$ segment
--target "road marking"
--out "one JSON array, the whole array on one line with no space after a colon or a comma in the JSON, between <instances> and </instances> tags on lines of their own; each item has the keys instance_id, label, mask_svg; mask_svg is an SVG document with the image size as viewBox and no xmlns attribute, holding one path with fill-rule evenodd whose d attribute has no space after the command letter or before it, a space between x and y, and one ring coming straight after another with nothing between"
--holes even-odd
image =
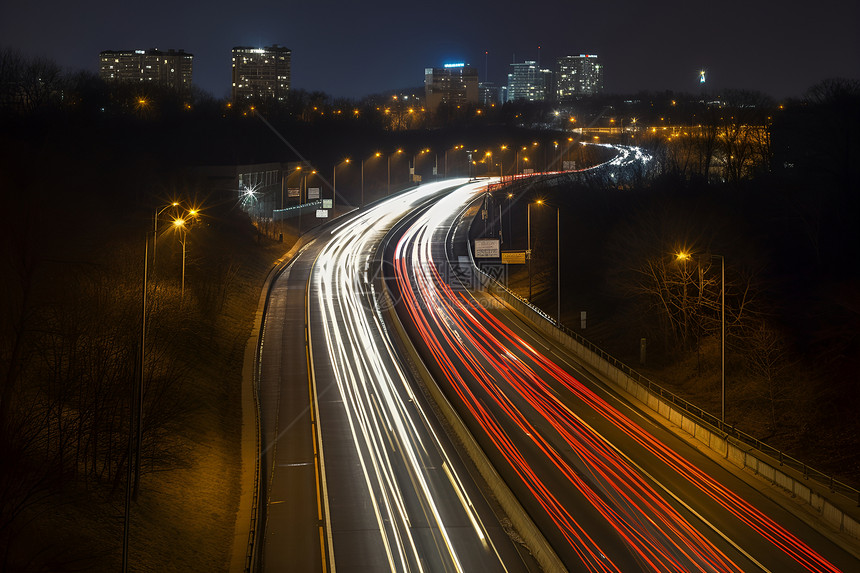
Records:
<instances>
[{"instance_id":1,"label":"road marking","mask_svg":"<svg viewBox=\"0 0 860 573\"><path fill-rule=\"evenodd\" d=\"M757 560L720 529L695 510L654 476L653 476L588 423L582 418L571 410L563 401L559 400L560 405L572 416L602 440L606 445L612 449L645 477L655 484L680 505L697 518L737 551L764 572L771 573L769 569Z\"/></svg>"},{"instance_id":2,"label":"road marking","mask_svg":"<svg viewBox=\"0 0 860 573\"><path fill-rule=\"evenodd\" d=\"M327 484L325 472L325 465L317 413L319 408L315 374L312 357L312 339L309 325L310 305L310 286L316 259L313 260L305 287L305 311L304 316L306 344L306 359L309 376L309 394L311 410L313 444L314 448L317 498L318 504L318 516L321 523L319 527L320 539L321 561L322 569L324 573L328 571L335 573L336 569L334 557L331 523L328 500ZM323 512L323 501L325 506Z\"/></svg>"},{"instance_id":3,"label":"road marking","mask_svg":"<svg viewBox=\"0 0 860 573\"><path fill-rule=\"evenodd\" d=\"M321 550L321 556L322 568L324 573L327 571L326 563L326 559L325 544L323 527L321 524L319 527L320 544Z\"/></svg>"}]
</instances>

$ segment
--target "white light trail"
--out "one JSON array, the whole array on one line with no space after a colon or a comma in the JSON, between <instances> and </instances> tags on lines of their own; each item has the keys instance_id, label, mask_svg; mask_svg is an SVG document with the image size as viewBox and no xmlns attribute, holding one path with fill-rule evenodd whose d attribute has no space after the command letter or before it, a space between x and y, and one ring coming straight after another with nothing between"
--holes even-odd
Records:
<instances>
[{"instance_id":1,"label":"white light trail","mask_svg":"<svg viewBox=\"0 0 860 573\"><path fill-rule=\"evenodd\" d=\"M333 230L331 239L319 254L312 276L312 292L322 316L322 326L333 372L343 403L391 571L424 571L428 567L427 550L413 534L415 521L426 520L433 533L435 547L445 571L463 571L438 499L438 491L453 489L475 531L480 544L486 544L486 537L471 502L445 451L413 393L382 320L384 293L378 293L368 273L373 270L374 254L386 232L400 219L418 206L428 197L454 185L467 183L463 180L425 185L382 203ZM416 500L422 511L414 510Z\"/></svg>"}]
</instances>

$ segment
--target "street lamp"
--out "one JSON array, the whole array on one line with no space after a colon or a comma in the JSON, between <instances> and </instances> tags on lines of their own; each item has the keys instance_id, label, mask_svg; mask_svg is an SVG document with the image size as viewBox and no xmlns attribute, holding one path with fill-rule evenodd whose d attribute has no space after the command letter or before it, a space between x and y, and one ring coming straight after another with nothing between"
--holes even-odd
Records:
<instances>
[{"instance_id":1,"label":"street lamp","mask_svg":"<svg viewBox=\"0 0 860 573\"><path fill-rule=\"evenodd\" d=\"M561 326L561 282L560 263L561 259L560 254L560 209L557 205L556 209L557 213L557 293L557 325ZM528 229L528 252L529 266L529 301L531 301L532 293L532 279L531 262L532 256L530 238L530 208L532 203L529 203L527 207ZM540 199L533 203L539 205L545 205L544 201Z\"/></svg>"},{"instance_id":2,"label":"street lamp","mask_svg":"<svg viewBox=\"0 0 860 573\"><path fill-rule=\"evenodd\" d=\"M422 155L431 152L429 148L419 150L416 154L413 155L413 159L411 171L410 175L412 176L412 182L414 182L414 176L417 170L417 159Z\"/></svg>"},{"instance_id":3,"label":"street lamp","mask_svg":"<svg viewBox=\"0 0 860 573\"><path fill-rule=\"evenodd\" d=\"M539 146L539 142L533 142L532 145L533 148ZM544 160L545 158L544 164L545 164L546 164L546 155L544 152ZM534 169L537 169L537 163L535 163L535 165ZM545 165L544 165L544 172L546 169Z\"/></svg>"},{"instance_id":4,"label":"street lamp","mask_svg":"<svg viewBox=\"0 0 860 573\"><path fill-rule=\"evenodd\" d=\"M712 255L712 257L718 257L721 261L721 421L725 425L725 258L721 255Z\"/></svg>"},{"instance_id":5,"label":"street lamp","mask_svg":"<svg viewBox=\"0 0 860 573\"><path fill-rule=\"evenodd\" d=\"M512 232L511 215L512 205L509 205L506 209L508 213L508 233L509 241L513 240L512 239ZM510 191L507 195L508 200L512 203L512 200L514 196Z\"/></svg>"},{"instance_id":6,"label":"street lamp","mask_svg":"<svg viewBox=\"0 0 860 573\"><path fill-rule=\"evenodd\" d=\"M336 202L336 170L339 164L335 164L333 167L332 193L332 210L334 210ZM349 164L351 159L347 158L340 164Z\"/></svg>"},{"instance_id":7,"label":"street lamp","mask_svg":"<svg viewBox=\"0 0 860 573\"><path fill-rule=\"evenodd\" d=\"M520 166L519 159L520 155L520 151L524 151L524 152L528 150L528 147L524 146L522 148L517 150L515 156L515 172L516 170L515 176L518 172L519 174ZM527 161L527 157L524 157L524 161Z\"/></svg>"},{"instance_id":8,"label":"street lamp","mask_svg":"<svg viewBox=\"0 0 860 573\"><path fill-rule=\"evenodd\" d=\"M531 203L528 203L527 208L527 250L528 264L529 286L529 294L528 299L531 303L532 293L532 268L531 261L532 255L531 251L530 234L530 211Z\"/></svg>"},{"instance_id":9,"label":"street lamp","mask_svg":"<svg viewBox=\"0 0 860 573\"><path fill-rule=\"evenodd\" d=\"M391 153L387 157L387 195L390 195L390 185L391 181L390 172L390 167ZM398 149L395 154L399 154L403 153L403 149Z\"/></svg>"},{"instance_id":10,"label":"street lamp","mask_svg":"<svg viewBox=\"0 0 860 573\"><path fill-rule=\"evenodd\" d=\"M448 151L456 151L463 148L465 146L461 145L457 145L450 149L446 149L445 152L444 160L445 164L445 175L447 178L448 174Z\"/></svg>"},{"instance_id":11,"label":"street lamp","mask_svg":"<svg viewBox=\"0 0 860 573\"><path fill-rule=\"evenodd\" d=\"M557 206L557 284L557 326L561 327L561 273L560 264L561 260L560 253L560 208Z\"/></svg>"},{"instance_id":12,"label":"street lamp","mask_svg":"<svg viewBox=\"0 0 860 573\"><path fill-rule=\"evenodd\" d=\"M532 295L532 256L530 236L530 208L533 203L527 203L527 254L528 260L529 288L529 294L528 299L531 303ZM544 201L540 200L533 202L538 205L542 205Z\"/></svg>"},{"instance_id":13,"label":"street lamp","mask_svg":"<svg viewBox=\"0 0 860 573\"><path fill-rule=\"evenodd\" d=\"M725 425L725 398L726 394L725 387L725 260L723 255L711 254L711 258L719 258L721 262L721 421ZM691 259L691 255L685 252L676 253L677 260L684 261Z\"/></svg>"},{"instance_id":14,"label":"street lamp","mask_svg":"<svg viewBox=\"0 0 860 573\"><path fill-rule=\"evenodd\" d=\"M500 148L499 158L500 164L500 182L503 183L504 181L503 158L503 152L507 149L507 145L501 145Z\"/></svg>"},{"instance_id":15,"label":"street lamp","mask_svg":"<svg viewBox=\"0 0 860 573\"><path fill-rule=\"evenodd\" d=\"M186 236L187 228L185 219L180 217L173 221L174 228L178 230L180 234L180 242L182 246L182 262L181 295L181 300L184 300L185 267L186 243Z\"/></svg>"},{"instance_id":16,"label":"street lamp","mask_svg":"<svg viewBox=\"0 0 860 573\"><path fill-rule=\"evenodd\" d=\"M360 207L364 207L364 168L366 160L367 159L363 159L361 165L361 194ZM377 152L368 159L377 158L381 156L381 152Z\"/></svg>"},{"instance_id":17,"label":"street lamp","mask_svg":"<svg viewBox=\"0 0 860 573\"><path fill-rule=\"evenodd\" d=\"M160 214L171 207L176 208L181 204L175 201L168 205L164 206L161 210L154 212L153 255L153 281L155 278L155 268L156 254L157 238L158 218Z\"/></svg>"}]
</instances>

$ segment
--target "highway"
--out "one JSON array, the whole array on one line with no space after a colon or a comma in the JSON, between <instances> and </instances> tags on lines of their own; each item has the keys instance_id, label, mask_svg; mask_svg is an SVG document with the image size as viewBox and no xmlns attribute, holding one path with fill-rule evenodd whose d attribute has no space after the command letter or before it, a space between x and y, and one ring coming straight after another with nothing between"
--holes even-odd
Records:
<instances>
[{"instance_id":1,"label":"highway","mask_svg":"<svg viewBox=\"0 0 860 573\"><path fill-rule=\"evenodd\" d=\"M537 571L537 562L511 532L510 524L461 446L447 431L419 373L425 365L523 508L542 533L563 568L573 571L858 571L857 558L762 492L756 480L727 468L627 404L582 367L565 349L545 339L510 309L477 288L468 251L468 225L491 181L454 180L425 185L379 202L323 227L295 256L274 282L264 320L258 367L265 501L262 571ZM616 169L644 160L635 149L626 148L605 166ZM415 345L409 352L390 320L392 307ZM423 365L413 363L416 350Z\"/></svg>"},{"instance_id":2,"label":"highway","mask_svg":"<svg viewBox=\"0 0 860 573\"><path fill-rule=\"evenodd\" d=\"M266 517L262 564L265 571L535 571L536 565L520 545L513 543L479 490L413 379L414 374L382 321L387 299L378 266L378 250L386 234L398 221L466 180L421 187L365 209L327 228L299 252L274 283L264 323L259 362L266 500Z\"/></svg>"},{"instance_id":3,"label":"highway","mask_svg":"<svg viewBox=\"0 0 860 573\"><path fill-rule=\"evenodd\" d=\"M474 200L480 183L451 192L404 231L392 255L401 315L428 366L507 481L570 571L852 571L858 569L858 559L760 492L756 483L735 474L620 401L562 349L547 341L496 300L471 289L467 225L457 225L475 214Z\"/></svg>"}]
</instances>

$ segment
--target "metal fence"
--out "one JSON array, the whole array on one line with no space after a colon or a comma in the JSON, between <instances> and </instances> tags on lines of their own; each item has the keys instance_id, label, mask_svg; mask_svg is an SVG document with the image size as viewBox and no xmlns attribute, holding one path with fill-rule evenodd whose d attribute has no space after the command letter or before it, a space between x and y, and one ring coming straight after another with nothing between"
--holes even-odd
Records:
<instances>
[{"instance_id":1,"label":"metal fence","mask_svg":"<svg viewBox=\"0 0 860 573\"><path fill-rule=\"evenodd\" d=\"M854 500L860 508L860 490L840 481L830 474L820 471L751 435L744 432L731 425L724 423L721 419L667 390L565 326L531 303L508 289L482 270L478 269L484 286L489 291L499 293L508 298L516 301L572 339L577 343L656 395L716 434L751 447L777 461L780 466L786 466L802 473L803 477L829 487L830 491Z\"/></svg>"}]
</instances>

